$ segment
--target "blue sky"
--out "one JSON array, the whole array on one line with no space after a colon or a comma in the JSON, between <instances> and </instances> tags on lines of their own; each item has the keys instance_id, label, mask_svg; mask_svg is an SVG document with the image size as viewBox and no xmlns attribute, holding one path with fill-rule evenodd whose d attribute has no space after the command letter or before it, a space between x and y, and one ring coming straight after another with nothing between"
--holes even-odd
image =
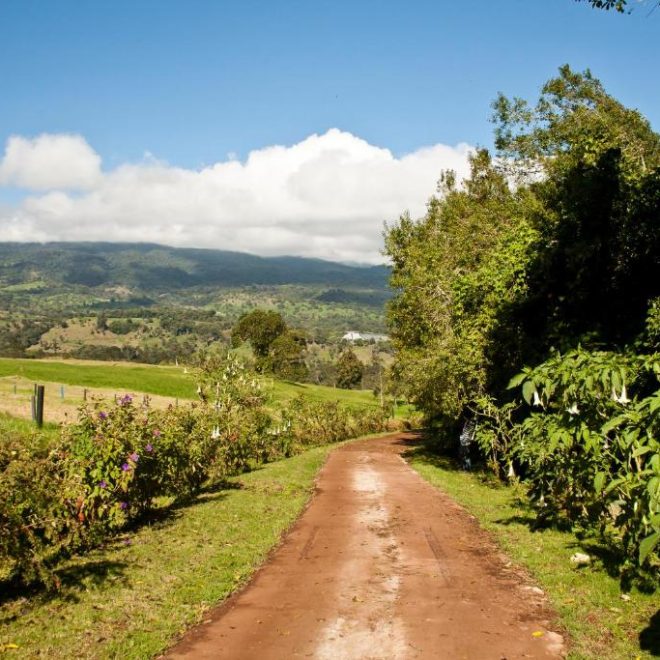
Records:
<instances>
[{"instance_id":1,"label":"blue sky","mask_svg":"<svg viewBox=\"0 0 660 660\"><path fill-rule=\"evenodd\" d=\"M4 87L0 109L0 139L14 133L71 132L83 134L109 164L139 158L146 150L174 164L195 168L234 151L241 158L251 149L278 143L288 144L335 126L400 154L433 142L490 144L489 103L498 91L531 97L562 63L592 70L622 102L639 108L657 127L660 122L660 12L639 8L628 16L596 11L572 0L476 0L420 2L344 1L253 2L138 0L104 2L5 0L0 4L0 77Z\"/></svg>"},{"instance_id":2,"label":"blue sky","mask_svg":"<svg viewBox=\"0 0 660 660\"><path fill-rule=\"evenodd\" d=\"M573 0L360 1L232 2L192 0L70 1L1 0L0 7L0 148L12 135L33 138L43 133L80 135L101 160L104 173L144 159L146 153L174 167L196 170L273 145L294 145L334 127L398 157L431 145L491 145L490 103L498 91L535 99L540 86L565 62L577 69L589 67L615 97L645 114L657 129L660 125L660 47L660 11L639 5L630 16L598 11ZM0 193L0 201L13 206L13 233L0 232L1 237L21 236L17 223L28 221L25 209L17 220L16 204L26 196L15 181Z\"/></svg>"}]
</instances>

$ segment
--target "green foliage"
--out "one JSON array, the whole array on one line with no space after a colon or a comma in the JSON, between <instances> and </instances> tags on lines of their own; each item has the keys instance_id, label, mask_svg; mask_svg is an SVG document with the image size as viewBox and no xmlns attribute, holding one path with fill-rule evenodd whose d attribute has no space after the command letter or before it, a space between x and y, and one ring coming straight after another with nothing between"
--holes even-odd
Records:
<instances>
[{"instance_id":1,"label":"green foliage","mask_svg":"<svg viewBox=\"0 0 660 660\"><path fill-rule=\"evenodd\" d=\"M340 355L337 361L337 387L344 389L349 389L358 385L361 381L364 369L362 364L354 352L349 348L345 348Z\"/></svg>"},{"instance_id":2,"label":"green foliage","mask_svg":"<svg viewBox=\"0 0 660 660\"><path fill-rule=\"evenodd\" d=\"M606 535L625 559L624 574L651 574L658 568L658 431L656 427L658 316L660 289L660 139L643 116L614 100L588 71L579 74L564 66L557 77L546 83L536 104L500 95L493 105L497 156L494 162L484 150L472 155L470 177L458 188L453 173L445 173L440 184L441 197L430 201L426 217L415 223L405 216L386 232L386 248L393 261L392 285L397 293L389 308L393 341L399 352L394 370L404 389L429 420L455 431L470 409L482 416L476 440L482 455L500 477L524 479L540 521L577 526ZM516 399L506 383L523 369L510 383L521 388L522 400Z\"/></svg>"},{"instance_id":3,"label":"green foliage","mask_svg":"<svg viewBox=\"0 0 660 660\"><path fill-rule=\"evenodd\" d=\"M657 283L660 279L660 224L658 220L660 205L660 137L652 131L648 122L637 111L627 109L609 95L589 72L575 73L565 66L558 77L545 84L539 101L533 108L521 99L510 100L501 95L495 103L496 143L511 173L524 183L530 172L542 175L542 181L528 184L539 204L528 219L539 234L527 272L529 294L517 301L516 317L520 319L521 332L530 339L525 362L541 360L549 345L564 349L575 345L576 339L584 344L619 344L629 342L642 332L649 299L657 295Z\"/></svg>"},{"instance_id":4,"label":"green foliage","mask_svg":"<svg viewBox=\"0 0 660 660\"><path fill-rule=\"evenodd\" d=\"M525 268L536 233L525 218L525 212L536 203L527 190L511 192L503 175L496 170L487 152L481 150L471 157L472 174L464 189L455 188L452 175L441 181L442 197L430 201L426 216L417 223L405 216L386 233L386 249L393 261L392 286L398 293L390 304L389 313L393 343L398 352L394 372L400 381L403 392L432 419L458 417L466 404L484 391L489 382L496 379L516 361L515 337L501 321L513 302L526 291ZM499 342L492 342L492 335L501 334Z\"/></svg>"},{"instance_id":5,"label":"green foliage","mask_svg":"<svg viewBox=\"0 0 660 660\"><path fill-rule=\"evenodd\" d=\"M62 452L56 448L43 447L33 435L6 433L0 441L0 579L17 574L27 581L41 581L54 587L57 582L47 566L76 534L79 525L73 508L79 488L79 482L70 476Z\"/></svg>"},{"instance_id":6,"label":"green foliage","mask_svg":"<svg viewBox=\"0 0 660 660\"><path fill-rule=\"evenodd\" d=\"M241 316L238 322L232 331L232 340L235 346L241 341L249 342L257 360L264 360L268 355L274 341L286 331L287 327L281 315L277 312L269 310L261 310L257 309Z\"/></svg>"},{"instance_id":7,"label":"green foliage","mask_svg":"<svg viewBox=\"0 0 660 660\"><path fill-rule=\"evenodd\" d=\"M356 410L332 401L309 401L302 396L278 411L270 408L260 380L233 354L226 352L201 355L197 367L199 403L159 410L151 409L147 400L138 406L130 395L123 395L110 407L97 403L82 406L77 423L64 427L60 438L49 443L42 436L26 437L24 433L8 434L0 441L0 581L9 577L26 582L36 581L58 586L52 569L63 556L98 544L114 533L140 521L166 497L171 501L189 499L205 487L220 484L228 477L250 469L257 464L294 454L307 448L386 428L387 414L378 408Z\"/></svg>"},{"instance_id":8,"label":"green foliage","mask_svg":"<svg viewBox=\"0 0 660 660\"><path fill-rule=\"evenodd\" d=\"M271 346L271 350L269 358L269 363L270 371L278 377L286 380L297 381L299 382L307 379L309 372L305 360L305 351L307 343L305 335L301 332L289 329L274 340Z\"/></svg>"},{"instance_id":9,"label":"green foliage","mask_svg":"<svg viewBox=\"0 0 660 660\"><path fill-rule=\"evenodd\" d=\"M270 310L258 310L242 315L232 332L232 342L234 346L239 345L240 341L248 341L256 358L256 367L259 372L267 372L287 380L301 381L306 379L308 375L308 370L305 362L306 336L303 332L289 328L280 313Z\"/></svg>"},{"instance_id":10,"label":"green foliage","mask_svg":"<svg viewBox=\"0 0 660 660\"><path fill-rule=\"evenodd\" d=\"M313 401L301 396L294 400L286 410L282 411L280 423L273 432L280 444L282 455L288 456L305 448L339 441L346 438L360 436L380 431L386 428L387 413L380 408L353 410L335 401Z\"/></svg>"},{"instance_id":11,"label":"green foliage","mask_svg":"<svg viewBox=\"0 0 660 660\"><path fill-rule=\"evenodd\" d=\"M512 380L511 388L520 388L522 401L518 403L517 419L512 411L517 405L509 404L499 408L491 402L481 402L481 421L478 433L480 447L498 470L514 465L529 487L528 492L541 522L566 523L600 531L625 559L623 566L624 575L642 572L653 575L660 565L659 557L654 550L660 536L660 390L652 391L651 383L658 387L657 377L660 372L660 355L639 356L608 352L591 352L580 349L562 355L558 354L533 369L526 369Z\"/></svg>"}]
</instances>

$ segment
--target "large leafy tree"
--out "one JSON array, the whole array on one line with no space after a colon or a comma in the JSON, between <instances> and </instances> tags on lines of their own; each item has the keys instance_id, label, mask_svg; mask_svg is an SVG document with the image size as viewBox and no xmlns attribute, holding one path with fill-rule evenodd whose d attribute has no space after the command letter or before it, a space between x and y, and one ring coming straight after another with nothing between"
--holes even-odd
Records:
<instances>
[{"instance_id":1,"label":"large leafy tree","mask_svg":"<svg viewBox=\"0 0 660 660\"><path fill-rule=\"evenodd\" d=\"M280 313L270 310L262 310L256 309L241 316L232 332L232 341L235 346L246 340L250 345L256 359L256 369L261 372L270 372L282 378L293 380L304 380L309 373L305 363L306 337L302 332L288 327Z\"/></svg>"},{"instance_id":2,"label":"large leafy tree","mask_svg":"<svg viewBox=\"0 0 660 660\"><path fill-rule=\"evenodd\" d=\"M438 196L431 200L425 217L416 222L405 216L386 232L386 252L391 257L393 266L391 284L398 293L390 304L389 317L397 358L393 369L406 395L432 417L456 418L467 402L484 389L493 376L489 364L501 369L512 357L503 350L493 351L488 340L508 302L513 302L525 283L522 277L528 248L535 235L526 221L524 209L533 201L526 190L512 191L504 175L496 169L489 154L482 150L474 154L471 160L471 175L462 187L457 186L454 173L444 173ZM508 336L500 345L512 343Z\"/></svg>"},{"instance_id":3,"label":"large leafy tree","mask_svg":"<svg viewBox=\"0 0 660 660\"><path fill-rule=\"evenodd\" d=\"M306 337L302 332L289 329L277 337L271 345L270 352L268 360L270 369L274 374L284 379L296 381L301 381L307 378L309 371L305 363L305 351L307 343Z\"/></svg>"},{"instance_id":4,"label":"large leafy tree","mask_svg":"<svg viewBox=\"0 0 660 660\"><path fill-rule=\"evenodd\" d=\"M638 111L628 109L611 97L589 71L578 74L565 65L557 78L548 81L534 107L520 99L510 100L501 95L495 103L496 143L500 153L521 182L526 183L538 201L538 207L528 218L538 234L534 257L528 268L529 294L520 303L518 313L526 333L540 359L548 346L569 347L578 342L613 346L629 342L642 331L649 300L657 294L660 275L660 138ZM529 173L535 173L539 180L530 182Z\"/></svg>"},{"instance_id":5,"label":"large leafy tree","mask_svg":"<svg viewBox=\"0 0 660 660\"><path fill-rule=\"evenodd\" d=\"M269 310L262 310L256 309L241 316L232 331L232 340L234 344L244 341L248 341L257 359L262 359L267 356L274 341L287 330L287 326L282 316L277 312Z\"/></svg>"},{"instance_id":6,"label":"large leafy tree","mask_svg":"<svg viewBox=\"0 0 660 660\"><path fill-rule=\"evenodd\" d=\"M546 84L536 105L500 96L494 104L497 154L495 161L483 150L473 154L471 176L458 187L452 172L443 175L439 196L431 200L425 217L416 222L405 216L386 231L386 251L393 261L392 285L397 293L389 308L392 337L399 354L394 369L409 397L432 418L457 421L468 404L482 394L501 394L510 376L524 364L544 360L552 347L570 347L578 344L616 346L632 340L642 330L649 300L658 295L660 278L660 141L642 116L613 99L589 72L579 73L562 66L558 76Z\"/></svg>"}]
</instances>

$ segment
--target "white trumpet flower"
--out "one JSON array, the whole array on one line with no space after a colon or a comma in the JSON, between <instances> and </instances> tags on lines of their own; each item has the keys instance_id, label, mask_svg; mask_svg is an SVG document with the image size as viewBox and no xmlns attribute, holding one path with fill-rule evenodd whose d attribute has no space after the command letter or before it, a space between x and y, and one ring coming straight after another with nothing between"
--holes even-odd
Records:
<instances>
[{"instance_id":1,"label":"white trumpet flower","mask_svg":"<svg viewBox=\"0 0 660 660\"><path fill-rule=\"evenodd\" d=\"M567 410L567 412L571 415L578 415L580 411L577 405L577 403L573 403Z\"/></svg>"},{"instance_id":2,"label":"white trumpet flower","mask_svg":"<svg viewBox=\"0 0 660 660\"><path fill-rule=\"evenodd\" d=\"M627 396L626 386L623 384L621 393L618 397L614 387L612 387L612 399L616 402L624 405L630 402L630 400Z\"/></svg>"},{"instance_id":3,"label":"white trumpet flower","mask_svg":"<svg viewBox=\"0 0 660 660\"><path fill-rule=\"evenodd\" d=\"M220 436L220 430L218 426L215 426L211 434L211 439L215 440L219 438Z\"/></svg>"},{"instance_id":4,"label":"white trumpet flower","mask_svg":"<svg viewBox=\"0 0 660 660\"><path fill-rule=\"evenodd\" d=\"M538 393L535 389L533 397L533 406L539 406L543 407L543 404Z\"/></svg>"}]
</instances>

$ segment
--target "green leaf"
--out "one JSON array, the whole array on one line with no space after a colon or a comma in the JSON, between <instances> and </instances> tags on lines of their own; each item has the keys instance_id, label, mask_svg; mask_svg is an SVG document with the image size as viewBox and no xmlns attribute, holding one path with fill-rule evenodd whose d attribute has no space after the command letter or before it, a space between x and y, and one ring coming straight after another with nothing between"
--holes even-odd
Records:
<instances>
[{"instance_id":1,"label":"green leaf","mask_svg":"<svg viewBox=\"0 0 660 660\"><path fill-rule=\"evenodd\" d=\"M649 481L647 485L647 492L653 497L660 488L660 477L652 477Z\"/></svg>"},{"instance_id":2,"label":"green leaf","mask_svg":"<svg viewBox=\"0 0 660 660\"><path fill-rule=\"evenodd\" d=\"M660 540L660 532L655 532L643 539L639 547L639 561L641 565L646 559Z\"/></svg>"},{"instance_id":3,"label":"green leaf","mask_svg":"<svg viewBox=\"0 0 660 660\"><path fill-rule=\"evenodd\" d=\"M598 472L594 479L594 487L597 493L601 493L603 489L605 481L606 476L606 472Z\"/></svg>"},{"instance_id":4,"label":"green leaf","mask_svg":"<svg viewBox=\"0 0 660 660\"><path fill-rule=\"evenodd\" d=\"M530 405L532 401L534 392L536 391L536 387L532 381L527 380L523 385L522 390L522 395L526 402Z\"/></svg>"},{"instance_id":5,"label":"green leaf","mask_svg":"<svg viewBox=\"0 0 660 660\"><path fill-rule=\"evenodd\" d=\"M527 377L525 373L520 373L511 378L507 386L507 389L511 389L520 385Z\"/></svg>"}]
</instances>

